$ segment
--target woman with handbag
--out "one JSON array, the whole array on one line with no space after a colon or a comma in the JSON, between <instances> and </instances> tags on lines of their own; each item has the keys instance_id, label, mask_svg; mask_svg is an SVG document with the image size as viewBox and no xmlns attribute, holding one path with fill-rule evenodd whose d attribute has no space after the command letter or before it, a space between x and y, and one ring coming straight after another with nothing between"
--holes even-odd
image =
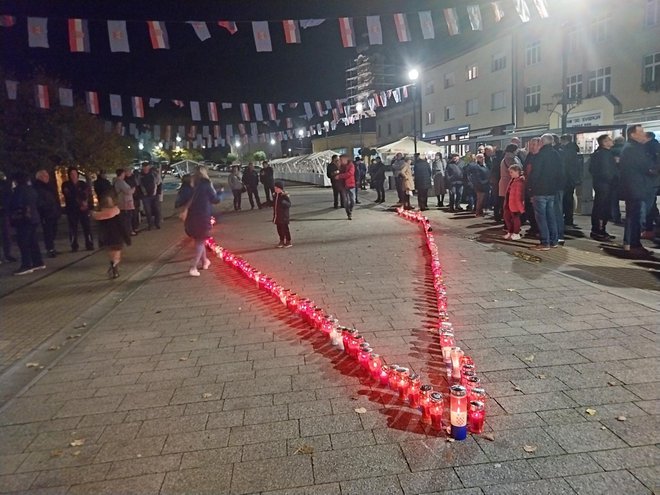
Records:
<instances>
[{"instance_id":1,"label":"woman with handbag","mask_svg":"<svg viewBox=\"0 0 660 495\"><path fill-rule=\"evenodd\" d=\"M28 175L23 172L17 172L14 177L16 187L12 193L9 206L10 223L16 230L18 244L21 256L21 266L13 275L22 275L29 274L36 270L46 269L41 253L37 238L37 228L40 223L40 218L38 210L38 194L29 181Z\"/></svg>"},{"instance_id":2,"label":"woman with handbag","mask_svg":"<svg viewBox=\"0 0 660 495\"><path fill-rule=\"evenodd\" d=\"M233 166L230 174L228 180L229 186L233 194L233 206L235 211L241 210L241 199L242 195L246 190L245 186L242 181L239 175L239 166Z\"/></svg>"},{"instance_id":3,"label":"woman with handbag","mask_svg":"<svg viewBox=\"0 0 660 495\"><path fill-rule=\"evenodd\" d=\"M206 255L205 242L210 235L211 223L212 204L217 204L219 200L218 196L209 178L207 170L204 166L197 167L193 176L193 192L192 197L188 205L187 212L184 224L186 234L194 240L195 246L195 252L189 272L190 275L196 277L200 276L199 268L208 269L211 263Z\"/></svg>"}]
</instances>

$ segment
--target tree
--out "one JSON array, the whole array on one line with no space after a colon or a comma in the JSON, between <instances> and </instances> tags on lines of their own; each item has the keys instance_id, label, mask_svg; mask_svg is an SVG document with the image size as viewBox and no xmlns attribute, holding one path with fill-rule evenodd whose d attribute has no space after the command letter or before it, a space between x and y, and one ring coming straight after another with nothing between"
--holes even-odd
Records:
<instances>
[{"instance_id":1,"label":"tree","mask_svg":"<svg viewBox=\"0 0 660 495\"><path fill-rule=\"evenodd\" d=\"M31 173L43 167L53 171L56 167L77 166L84 172L93 172L103 168L112 170L126 165L131 159L128 139L105 131L101 120L87 113L81 102L75 101L73 107L64 107L52 104L50 109L37 109L34 99L35 84L45 84L51 92L64 84L40 76L33 79L19 84L16 100L9 100L5 92L0 95L0 166L6 173L20 170ZM0 78L5 75L0 72Z\"/></svg>"},{"instance_id":2,"label":"tree","mask_svg":"<svg viewBox=\"0 0 660 495\"><path fill-rule=\"evenodd\" d=\"M260 150L259 151L255 151L253 154L253 160L257 162L261 162L267 159L267 156L265 152Z\"/></svg>"},{"instance_id":3,"label":"tree","mask_svg":"<svg viewBox=\"0 0 660 495\"><path fill-rule=\"evenodd\" d=\"M227 163L230 164L231 164L238 160L238 155L237 155L234 153L228 153L226 159Z\"/></svg>"},{"instance_id":4,"label":"tree","mask_svg":"<svg viewBox=\"0 0 660 495\"><path fill-rule=\"evenodd\" d=\"M202 154L199 150L183 148L177 146L173 149L155 148L154 155L159 158L168 160L171 163L175 163L184 160L201 161L203 158Z\"/></svg>"}]
</instances>

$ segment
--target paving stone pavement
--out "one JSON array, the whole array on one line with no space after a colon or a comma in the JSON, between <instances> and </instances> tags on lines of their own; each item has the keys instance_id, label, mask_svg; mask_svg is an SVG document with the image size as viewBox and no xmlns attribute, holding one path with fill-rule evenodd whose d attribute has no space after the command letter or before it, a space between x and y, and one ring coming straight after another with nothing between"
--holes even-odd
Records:
<instances>
[{"instance_id":1,"label":"paving stone pavement","mask_svg":"<svg viewBox=\"0 0 660 495\"><path fill-rule=\"evenodd\" d=\"M389 391L373 384L354 363L329 345L320 335L218 260L199 279L187 276L190 243L184 243L137 283L129 299L111 307L24 391L0 409L0 493L414 494L647 493L657 490L659 477L659 368L657 292L595 284L561 271L556 259L531 264L502 249L467 238L458 224L441 212L431 212L448 288L450 311L461 346L472 356L490 397L487 407L487 434L452 443L419 423L419 414L397 401ZM341 210L328 209L330 192L307 187L291 187L293 249L274 249L277 239L267 210L223 214L215 238L287 287L310 298L349 325L353 324L391 362L409 366L440 387L444 372L433 333L432 293L420 229L373 203L374 195L366 192L350 223ZM170 224L164 230L174 246L180 225ZM67 278L66 269L52 276Z\"/></svg>"}]
</instances>

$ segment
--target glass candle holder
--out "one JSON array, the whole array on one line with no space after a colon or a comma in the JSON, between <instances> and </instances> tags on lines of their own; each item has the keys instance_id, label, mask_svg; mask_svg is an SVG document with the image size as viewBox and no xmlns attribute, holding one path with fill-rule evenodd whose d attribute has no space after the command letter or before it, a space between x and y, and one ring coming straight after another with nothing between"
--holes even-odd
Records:
<instances>
[{"instance_id":1,"label":"glass candle holder","mask_svg":"<svg viewBox=\"0 0 660 495\"><path fill-rule=\"evenodd\" d=\"M370 364L370 357L372 350L368 343L360 344L358 355L358 361L361 367L368 369Z\"/></svg>"},{"instance_id":2,"label":"glass candle holder","mask_svg":"<svg viewBox=\"0 0 660 495\"><path fill-rule=\"evenodd\" d=\"M467 396L465 387L459 385L450 386L450 411L451 433L451 437L457 440L464 440L467 435Z\"/></svg>"},{"instance_id":3,"label":"glass candle holder","mask_svg":"<svg viewBox=\"0 0 660 495\"><path fill-rule=\"evenodd\" d=\"M463 355L461 362L463 366L472 366L476 371L476 368L473 360L471 356L467 355Z\"/></svg>"},{"instance_id":4,"label":"glass candle holder","mask_svg":"<svg viewBox=\"0 0 660 495\"><path fill-rule=\"evenodd\" d=\"M280 291L280 300L282 304L288 307L288 300L290 296L291 292L289 289L284 289Z\"/></svg>"},{"instance_id":5,"label":"glass candle holder","mask_svg":"<svg viewBox=\"0 0 660 495\"><path fill-rule=\"evenodd\" d=\"M309 300L305 298L300 298L296 307L294 308L289 308L297 312L304 318L306 318L307 310L309 306Z\"/></svg>"},{"instance_id":6,"label":"glass candle holder","mask_svg":"<svg viewBox=\"0 0 660 495\"><path fill-rule=\"evenodd\" d=\"M468 428L471 433L479 434L483 432L484 427L485 413L485 407L483 402L479 401L471 401L470 403L468 415Z\"/></svg>"},{"instance_id":7,"label":"glass candle holder","mask_svg":"<svg viewBox=\"0 0 660 495\"><path fill-rule=\"evenodd\" d=\"M354 334L356 330L345 327L340 327L341 329L342 338L344 350L347 353L349 353L349 343L351 339L353 332Z\"/></svg>"},{"instance_id":8,"label":"glass candle holder","mask_svg":"<svg viewBox=\"0 0 660 495\"><path fill-rule=\"evenodd\" d=\"M399 366L395 364L394 364L390 366L390 370L388 383L388 387L392 390L397 391L398 376L398 372Z\"/></svg>"},{"instance_id":9,"label":"glass candle holder","mask_svg":"<svg viewBox=\"0 0 660 495\"><path fill-rule=\"evenodd\" d=\"M396 388L398 392L400 400L406 400L408 396L408 392L410 387L409 370L406 368L398 368L397 373L397 381Z\"/></svg>"},{"instance_id":10,"label":"glass candle holder","mask_svg":"<svg viewBox=\"0 0 660 495\"><path fill-rule=\"evenodd\" d=\"M460 380L461 376L461 359L463 356L463 351L458 347L453 347L450 354L451 359L452 371L452 378L456 380Z\"/></svg>"},{"instance_id":11,"label":"glass candle holder","mask_svg":"<svg viewBox=\"0 0 660 495\"><path fill-rule=\"evenodd\" d=\"M463 366L461 375L460 384L461 385L467 388L467 381L469 377L476 376L476 373L472 370L466 370Z\"/></svg>"},{"instance_id":12,"label":"glass candle holder","mask_svg":"<svg viewBox=\"0 0 660 495\"><path fill-rule=\"evenodd\" d=\"M487 398L485 389L481 387L476 387L471 389L471 395L470 399L474 401L478 401L483 403L485 408Z\"/></svg>"},{"instance_id":13,"label":"glass candle holder","mask_svg":"<svg viewBox=\"0 0 660 495\"><path fill-rule=\"evenodd\" d=\"M356 332L351 335L348 344L349 355L355 358L358 358L359 347L364 341L363 337L358 333Z\"/></svg>"},{"instance_id":14,"label":"glass candle holder","mask_svg":"<svg viewBox=\"0 0 660 495\"><path fill-rule=\"evenodd\" d=\"M443 359L443 362L448 365L451 363L451 351L454 346L454 334L450 332L443 332L440 336L440 342Z\"/></svg>"},{"instance_id":15,"label":"glass candle holder","mask_svg":"<svg viewBox=\"0 0 660 495\"><path fill-rule=\"evenodd\" d=\"M332 319L330 318L325 318L320 328L323 333L329 336L333 329L334 323Z\"/></svg>"},{"instance_id":16,"label":"glass candle holder","mask_svg":"<svg viewBox=\"0 0 660 495\"><path fill-rule=\"evenodd\" d=\"M433 392L430 396L429 415L430 413L432 427L437 430L442 430L442 419L444 407L444 400L442 394L438 392Z\"/></svg>"},{"instance_id":17,"label":"glass candle holder","mask_svg":"<svg viewBox=\"0 0 660 495\"><path fill-rule=\"evenodd\" d=\"M427 424L431 424L430 405L430 397L433 392L433 389L431 385L422 385L420 388L420 399L419 408L422 414L421 422Z\"/></svg>"},{"instance_id":18,"label":"glass candle holder","mask_svg":"<svg viewBox=\"0 0 660 495\"><path fill-rule=\"evenodd\" d=\"M419 406L420 397L421 379L418 374L413 372L409 374L409 378L410 384L408 392L408 399L410 407L415 408Z\"/></svg>"},{"instance_id":19,"label":"glass candle holder","mask_svg":"<svg viewBox=\"0 0 660 495\"><path fill-rule=\"evenodd\" d=\"M480 385L480 378L476 376L469 376L466 380L466 385L465 385L467 393L469 400L473 400L472 397L472 391L474 388L478 388Z\"/></svg>"},{"instance_id":20,"label":"glass candle holder","mask_svg":"<svg viewBox=\"0 0 660 495\"><path fill-rule=\"evenodd\" d=\"M453 324L450 322L441 322L439 330L440 330L440 334L447 333L451 333L453 338Z\"/></svg>"},{"instance_id":21,"label":"glass candle holder","mask_svg":"<svg viewBox=\"0 0 660 495\"><path fill-rule=\"evenodd\" d=\"M380 374L383 363L381 357L377 354L372 352L370 356L369 365L369 370L374 380L380 380Z\"/></svg>"},{"instance_id":22,"label":"glass candle holder","mask_svg":"<svg viewBox=\"0 0 660 495\"><path fill-rule=\"evenodd\" d=\"M392 367L387 365L382 365L381 368L379 376L379 380L382 386L389 386L389 377L392 370Z\"/></svg>"}]
</instances>

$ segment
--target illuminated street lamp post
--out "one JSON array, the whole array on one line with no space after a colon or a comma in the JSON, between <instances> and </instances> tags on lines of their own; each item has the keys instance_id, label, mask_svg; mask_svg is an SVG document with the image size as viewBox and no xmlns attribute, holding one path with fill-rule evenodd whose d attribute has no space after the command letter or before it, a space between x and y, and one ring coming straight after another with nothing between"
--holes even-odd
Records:
<instances>
[{"instance_id":1,"label":"illuminated street lamp post","mask_svg":"<svg viewBox=\"0 0 660 495\"><path fill-rule=\"evenodd\" d=\"M328 135L330 124L328 120L324 121L323 126L325 131L326 143L326 150L330 149L329 148L329 144Z\"/></svg>"},{"instance_id":2,"label":"illuminated street lamp post","mask_svg":"<svg viewBox=\"0 0 660 495\"><path fill-rule=\"evenodd\" d=\"M304 133L304 131L303 129L299 129L298 131L298 135L300 143L301 155L304 151L303 142Z\"/></svg>"},{"instance_id":3,"label":"illuminated street lamp post","mask_svg":"<svg viewBox=\"0 0 660 495\"><path fill-rule=\"evenodd\" d=\"M417 105L416 101L417 97L417 81L419 77L419 73L417 69L411 69L408 74L409 79L413 84L412 90L413 96L413 133L414 149L414 153L417 154L417 114L416 116Z\"/></svg>"}]
</instances>

